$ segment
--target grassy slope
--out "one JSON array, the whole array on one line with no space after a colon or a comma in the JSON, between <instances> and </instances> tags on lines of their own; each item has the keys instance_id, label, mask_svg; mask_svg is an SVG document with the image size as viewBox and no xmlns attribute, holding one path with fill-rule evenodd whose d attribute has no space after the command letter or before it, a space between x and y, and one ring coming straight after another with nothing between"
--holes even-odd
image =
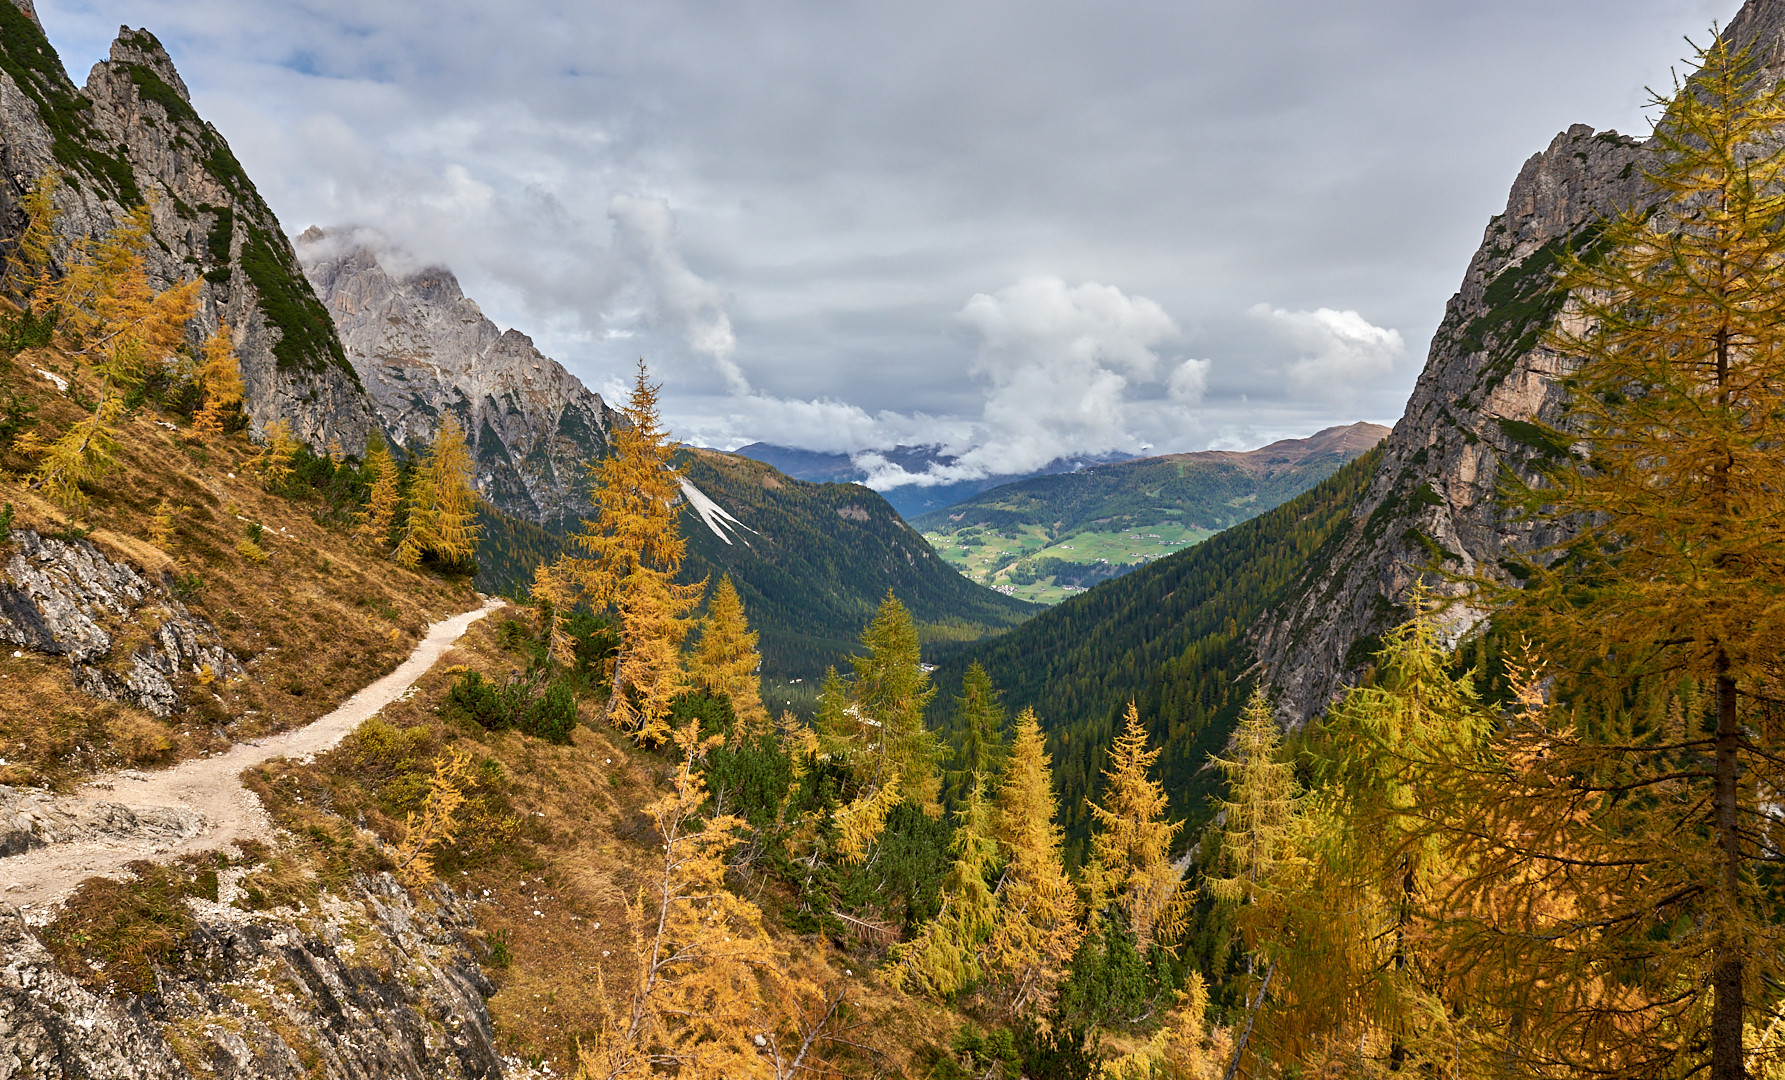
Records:
<instances>
[{"instance_id":1,"label":"grassy slope","mask_svg":"<svg viewBox=\"0 0 1785 1080\"><path fill-rule=\"evenodd\" d=\"M1054 604L1086 588L1187 547L1302 493L1357 455L1360 450L1313 453L1292 464L1265 469L1246 461L1247 455L1181 454L1117 463L1005 485L945 509L922 515L914 523L949 563L974 580L1025 599Z\"/></svg>"},{"instance_id":2,"label":"grassy slope","mask_svg":"<svg viewBox=\"0 0 1785 1080\"><path fill-rule=\"evenodd\" d=\"M645 883L657 841L641 809L662 793L670 760L585 725L566 747L441 716L439 704L458 675L469 668L500 682L529 661L524 652L501 645L500 623L526 615L519 610L481 621L404 697L334 749L308 762L273 761L244 776L287 835L278 849L246 848L245 905L289 909L298 921L331 887L355 873L391 870L390 845L403 839L405 815L420 807L433 761L450 746L470 750L480 765L460 840L436 859L441 879L482 896L475 933L498 989L489 1004L500 1049L568 1073L577 1040L588 1041L600 1020L596 972L618 987L626 978L627 903ZM150 572L197 573L206 582L189 604L193 612L216 623L253 674L164 723L135 709L99 703L72 690L66 664L53 656L0 657L0 736L10 748L1 782L67 784L87 772L122 765L153 766L312 719L399 662L427 622L477 603L468 582L406 571L356 543L343 525L317 521L323 504L268 495L243 467L252 450L239 434L196 449L162 425L179 420L145 408L121 427L120 470L92 491L91 540L107 554ZM907 1066L915 1046L945 1044L960 1017L885 989L871 970L874 959L776 931L794 966L830 984L846 981L866 1038L894 1074ZM139 933L172 934L165 962L180 962L177 912L160 912L154 925L131 924L154 905L119 903L147 887L145 879L85 884L46 935L69 970L99 986L108 985L106 948ZM36 365L68 372L65 358L29 353L0 368L0 397L8 383L24 392L45 435L76 417L77 406L31 370ZM28 491L18 475L26 461L1 458L0 501L15 505L14 527L50 532L67 527L66 516ZM256 566L233 550L247 527L237 516L262 522L270 563ZM174 536L161 548L145 538L162 498L177 508ZM63 929L104 924L113 940L75 939ZM368 938L362 962L378 966L391 944ZM758 884L753 897L770 910L790 899ZM601 701L585 694L579 710L593 721Z\"/></svg>"},{"instance_id":3,"label":"grassy slope","mask_svg":"<svg viewBox=\"0 0 1785 1080\"><path fill-rule=\"evenodd\" d=\"M1126 702L1135 700L1163 752L1160 766L1176 815L1200 815L1212 781L1203 769L1208 753L1222 746L1249 687L1244 678L1251 661L1242 641L1247 624L1277 599L1348 517L1380 455L1374 450L1288 503L1225 531L1206 542L1094 588L1047 611L1007 635L952 652L935 676L942 690L932 708L932 724L943 726L966 664L977 659L985 665L1012 711L1033 705L1048 732L1063 813L1075 850L1081 851L1090 826L1086 799L1095 794L1105 752Z\"/></svg>"},{"instance_id":4,"label":"grassy slope","mask_svg":"<svg viewBox=\"0 0 1785 1080\"><path fill-rule=\"evenodd\" d=\"M98 701L73 689L65 660L31 654L0 653L0 745L7 745L0 783L59 782L93 769L164 762L314 719L401 661L431 621L476 605L471 583L407 571L358 547L319 499L295 502L267 493L244 466L254 451L241 434L215 440L209 448L191 445L148 405L120 425L119 470L93 487L83 526L98 549L147 573L196 585L186 606L218 628L225 645L249 666L247 680L184 693L192 708L166 724L135 708ZM81 416L82 408L34 370L40 366L73 377L72 390L91 398L97 389L67 358L37 349L0 363L0 384L10 383L34 409L37 430L48 438ZM0 450L0 502L14 504L13 527L53 534L71 525L67 515L28 489L22 478L31 462ZM249 522L259 522L270 561L258 566L237 552ZM112 622L114 663L128 664L127 643L151 629ZM173 531L163 546L150 542L151 520L163 500L172 511ZM0 543L0 560L10 556L11 544Z\"/></svg>"}]
</instances>

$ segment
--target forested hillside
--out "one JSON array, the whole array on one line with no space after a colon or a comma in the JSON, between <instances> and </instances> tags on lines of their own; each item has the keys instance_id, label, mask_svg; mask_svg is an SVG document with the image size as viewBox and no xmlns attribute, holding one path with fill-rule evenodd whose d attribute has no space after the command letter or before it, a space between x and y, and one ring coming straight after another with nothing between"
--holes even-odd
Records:
<instances>
[{"instance_id":1,"label":"forested hillside","mask_svg":"<svg viewBox=\"0 0 1785 1080\"><path fill-rule=\"evenodd\" d=\"M889 590L908 606L925 643L972 641L1015 626L1040 609L969 582L941 561L922 538L876 493L854 484L817 484L793 479L760 462L711 451L689 449L681 459L687 479L740 523L725 529L729 542L707 525L692 506L682 513L682 529L690 544L682 581L731 575L753 623L762 633L763 669L773 677L812 678L829 665L841 665L856 648L859 632Z\"/></svg>"},{"instance_id":2,"label":"forested hillside","mask_svg":"<svg viewBox=\"0 0 1785 1080\"><path fill-rule=\"evenodd\" d=\"M1203 768L1209 753L1222 747L1248 691L1253 660L1243 638L1253 618L1284 599L1284 591L1348 519L1379 461L1379 451L1370 451L1297 498L1192 547L1058 605L1006 635L948 654L936 673L942 701L955 691L969 663L981 663L1012 709L1034 707L1048 736L1072 852L1082 855L1091 819L1085 800L1098 789L1097 774L1123 708L1132 699L1163 753L1160 766L1175 814L1201 818L1215 778ZM947 723L948 710L933 704L932 720Z\"/></svg>"},{"instance_id":3,"label":"forested hillside","mask_svg":"<svg viewBox=\"0 0 1785 1080\"><path fill-rule=\"evenodd\" d=\"M1052 603L1193 544L1300 494L1379 442L1389 431L1377 424L1360 423L1327 429L1307 439L1283 440L1250 452L1212 451L1176 454L1108 464L1006 484L920 517L913 522L946 560L974 580L1021 598Z\"/></svg>"}]
</instances>

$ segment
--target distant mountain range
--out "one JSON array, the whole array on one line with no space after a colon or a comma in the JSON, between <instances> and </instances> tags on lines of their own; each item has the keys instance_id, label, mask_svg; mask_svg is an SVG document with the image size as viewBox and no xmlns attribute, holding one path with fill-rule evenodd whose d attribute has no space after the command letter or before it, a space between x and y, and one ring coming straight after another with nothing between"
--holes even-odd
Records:
<instances>
[{"instance_id":1,"label":"distant mountain range","mask_svg":"<svg viewBox=\"0 0 1785 1080\"><path fill-rule=\"evenodd\" d=\"M937 509L949 506L995 487L1031 477L1070 472L1094 465L1130 459L1130 455L1113 452L1100 455L1083 455L1059 458L1034 471L1020 474L1001 474L943 484L904 484L879 493L907 520ZM858 466L852 455L814 451L759 442L737 448L731 453L769 464L786 474L807 481L825 483L863 483L871 477L869 471ZM873 452L910 474L925 474L932 466L946 467L957 463L958 457L945 453L939 445L903 446Z\"/></svg>"},{"instance_id":2,"label":"distant mountain range","mask_svg":"<svg viewBox=\"0 0 1785 1080\"><path fill-rule=\"evenodd\" d=\"M1381 441L1390 429L1376 424L1360 423L1325 429L1310 438L1283 440L1249 452L1213 451L1173 454L1091 466L1077 471L1030 478L996 487L913 520L942 557L971 579L1018 597L1051 603L1202 540L1299 495Z\"/></svg>"}]
</instances>

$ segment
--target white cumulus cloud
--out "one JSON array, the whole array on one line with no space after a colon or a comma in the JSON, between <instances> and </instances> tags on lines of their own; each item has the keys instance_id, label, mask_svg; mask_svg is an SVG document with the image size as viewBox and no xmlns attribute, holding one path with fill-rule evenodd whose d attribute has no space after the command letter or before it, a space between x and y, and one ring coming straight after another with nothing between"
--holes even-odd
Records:
<instances>
[{"instance_id":1,"label":"white cumulus cloud","mask_svg":"<svg viewBox=\"0 0 1785 1080\"><path fill-rule=\"evenodd\" d=\"M749 394L750 383L733 357L737 344L721 289L690 270L675 242L675 219L667 200L619 192L612 197L608 211L615 228L615 248L642 274L642 287L653 297L653 318L679 334L691 352L711 361L733 394Z\"/></svg>"},{"instance_id":2,"label":"white cumulus cloud","mask_svg":"<svg viewBox=\"0 0 1785 1080\"><path fill-rule=\"evenodd\" d=\"M1395 329L1374 326L1354 310L1317 309L1313 311L1290 311L1259 302L1247 314L1266 323L1277 338L1296 350L1298 356L1285 369L1291 389L1299 394L1352 396L1360 387L1390 373L1407 350L1401 334Z\"/></svg>"},{"instance_id":3,"label":"white cumulus cloud","mask_svg":"<svg viewBox=\"0 0 1785 1080\"><path fill-rule=\"evenodd\" d=\"M1146 297L1127 295L1115 286L1087 282L1072 287L1054 275L1025 278L992 294L975 294L958 313L958 319L979 334L980 342L973 373L984 383L986 392L978 443L960 455L959 468L984 475L1027 472L1060 457L1136 447L1141 443L1131 429L1131 389L1159 382L1161 363L1157 349L1181 336L1177 325L1159 304ZM1169 373L1170 387L1197 398L1206 364L1186 371L1180 364Z\"/></svg>"}]
</instances>

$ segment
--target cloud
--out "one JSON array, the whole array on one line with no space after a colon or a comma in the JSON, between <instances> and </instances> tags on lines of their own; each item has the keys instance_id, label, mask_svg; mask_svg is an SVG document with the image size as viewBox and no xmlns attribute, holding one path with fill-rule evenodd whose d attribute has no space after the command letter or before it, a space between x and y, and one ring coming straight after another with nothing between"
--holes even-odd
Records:
<instances>
[{"instance_id":1,"label":"cloud","mask_svg":"<svg viewBox=\"0 0 1785 1080\"><path fill-rule=\"evenodd\" d=\"M993 294L976 293L956 316L981 339L972 371L986 388L979 443L960 455L960 467L990 475L1028 472L1061 457L1135 447L1139 441L1130 427L1130 387L1158 382L1161 364L1157 349L1181 336L1177 324L1156 301L1092 281L1070 287L1058 276L1029 276ZM1181 364L1170 372L1171 381L1195 396L1203 367L1186 377Z\"/></svg>"},{"instance_id":2,"label":"cloud","mask_svg":"<svg viewBox=\"0 0 1785 1080\"><path fill-rule=\"evenodd\" d=\"M667 200L620 192L611 197L608 214L615 226L615 247L640 274L641 282L655 300L653 318L677 332L690 351L711 361L733 394L747 395L752 387L733 357L737 342L721 290L689 269L675 242L676 222Z\"/></svg>"},{"instance_id":3,"label":"cloud","mask_svg":"<svg viewBox=\"0 0 1785 1080\"><path fill-rule=\"evenodd\" d=\"M1361 387L1391 373L1407 351L1401 334L1395 329L1373 326L1356 311L1322 308L1312 311L1290 311L1259 302L1247 314L1268 324L1275 336L1298 351L1298 357L1287 366L1286 373L1293 391L1305 395L1353 397Z\"/></svg>"}]
</instances>

